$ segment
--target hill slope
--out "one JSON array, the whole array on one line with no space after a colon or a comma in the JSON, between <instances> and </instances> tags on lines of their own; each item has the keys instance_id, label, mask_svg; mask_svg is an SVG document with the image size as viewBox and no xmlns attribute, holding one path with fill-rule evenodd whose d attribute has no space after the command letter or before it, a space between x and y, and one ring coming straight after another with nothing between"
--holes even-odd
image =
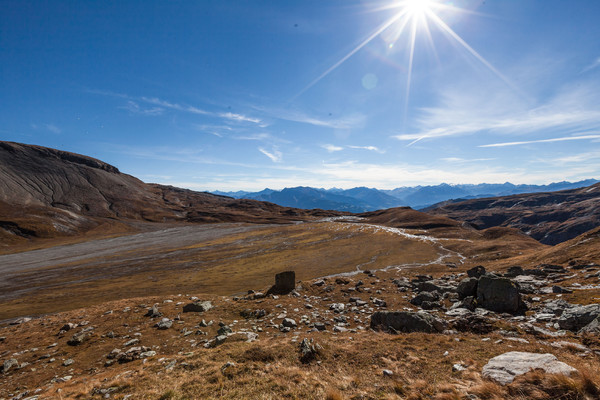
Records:
<instances>
[{"instance_id":1,"label":"hill slope","mask_svg":"<svg viewBox=\"0 0 600 400\"><path fill-rule=\"evenodd\" d=\"M557 192L524 194L493 198L477 199L454 203L442 204L426 210L429 214L444 216L457 220L468 222L478 229L482 229L499 226L517 228L543 243L553 245L573 238L585 232L600 226L600 183L591 186L579 189L566 190Z\"/></svg>"},{"instance_id":2,"label":"hill slope","mask_svg":"<svg viewBox=\"0 0 600 400\"><path fill-rule=\"evenodd\" d=\"M287 222L309 218L315 215L337 215L318 211L297 210L257 201L236 199L156 184L147 184L134 177L120 172L116 167L90 157L44 147L0 141L0 237L7 242L14 242L23 238L71 235L88 231L102 224L117 225L126 220L161 222L185 221L190 222Z\"/></svg>"}]
</instances>

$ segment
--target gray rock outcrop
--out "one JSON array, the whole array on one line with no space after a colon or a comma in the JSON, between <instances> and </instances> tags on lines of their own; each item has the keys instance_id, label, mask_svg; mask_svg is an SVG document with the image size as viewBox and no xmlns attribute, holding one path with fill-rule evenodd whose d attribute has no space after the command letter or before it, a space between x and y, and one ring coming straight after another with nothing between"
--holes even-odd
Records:
<instances>
[{"instance_id":1,"label":"gray rock outcrop","mask_svg":"<svg viewBox=\"0 0 600 400\"><path fill-rule=\"evenodd\" d=\"M559 360L553 355L548 353L544 354L540 354L524 352L508 352L493 358L482 368L482 376L495 381L503 385L511 383L517 376L522 375L534 369L543 369L546 373L557 374L561 374L569 376L578 370Z\"/></svg>"}]
</instances>

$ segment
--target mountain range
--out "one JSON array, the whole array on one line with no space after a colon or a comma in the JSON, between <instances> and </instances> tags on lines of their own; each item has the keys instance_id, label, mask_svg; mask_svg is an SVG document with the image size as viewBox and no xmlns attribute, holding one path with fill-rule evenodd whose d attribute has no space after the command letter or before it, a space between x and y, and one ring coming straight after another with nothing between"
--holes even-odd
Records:
<instances>
[{"instance_id":1,"label":"mountain range","mask_svg":"<svg viewBox=\"0 0 600 400\"><path fill-rule=\"evenodd\" d=\"M437 185L406 187L401 187L390 190L381 190L373 188L359 187L348 189L327 189L307 187L293 187L280 190L265 189L259 192L248 192L244 191L228 192L216 191L212 193L239 199L243 198L271 202L282 206L309 209L317 208L331 210L354 212L363 212L402 206L408 206L415 209L422 209L444 201L460 199L460 200L504 196L527 193L551 192L586 187L600 182L594 178L575 182L564 181L542 185L513 184L508 182L501 184L462 184L452 185L445 183Z\"/></svg>"}]
</instances>

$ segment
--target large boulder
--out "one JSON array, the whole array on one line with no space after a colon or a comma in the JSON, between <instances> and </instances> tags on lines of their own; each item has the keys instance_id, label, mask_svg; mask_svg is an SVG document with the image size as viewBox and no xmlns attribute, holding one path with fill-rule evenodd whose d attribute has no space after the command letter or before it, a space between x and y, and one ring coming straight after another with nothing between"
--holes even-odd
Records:
<instances>
[{"instance_id":1,"label":"large boulder","mask_svg":"<svg viewBox=\"0 0 600 400\"><path fill-rule=\"evenodd\" d=\"M469 277L473 277L478 278L485 274L487 272L486 271L485 267L481 266L477 266L468 270L467 273Z\"/></svg>"},{"instance_id":2,"label":"large boulder","mask_svg":"<svg viewBox=\"0 0 600 400\"><path fill-rule=\"evenodd\" d=\"M421 306L423 302L434 302L440 299L440 294L436 291L432 292L422 292L420 293L412 299L411 298L410 303L417 306Z\"/></svg>"},{"instance_id":3,"label":"large boulder","mask_svg":"<svg viewBox=\"0 0 600 400\"><path fill-rule=\"evenodd\" d=\"M183 307L183 312L204 312L209 310L213 307L211 302L209 301L196 301L191 303L187 304Z\"/></svg>"},{"instance_id":4,"label":"large boulder","mask_svg":"<svg viewBox=\"0 0 600 400\"><path fill-rule=\"evenodd\" d=\"M372 314L371 318L370 327L375 330L380 330L396 332L417 332L436 333L444 331L447 325L445 321L434 316L426 312L396 311L380 311Z\"/></svg>"},{"instance_id":5,"label":"large boulder","mask_svg":"<svg viewBox=\"0 0 600 400\"><path fill-rule=\"evenodd\" d=\"M596 319L600 317L600 304L591 304L589 305L572 307L564 310L558 321L559 326L563 329L574 331L578 331L586 326Z\"/></svg>"},{"instance_id":6,"label":"large boulder","mask_svg":"<svg viewBox=\"0 0 600 400\"><path fill-rule=\"evenodd\" d=\"M291 292L295 289L295 271L285 271L275 275L275 285L270 288L268 292L270 294L287 294Z\"/></svg>"},{"instance_id":7,"label":"large boulder","mask_svg":"<svg viewBox=\"0 0 600 400\"><path fill-rule=\"evenodd\" d=\"M474 277L469 277L462 280L458 285L456 291L458 293L459 299L463 299L466 297L472 296L475 297L477 293L478 278Z\"/></svg>"},{"instance_id":8,"label":"large boulder","mask_svg":"<svg viewBox=\"0 0 600 400\"><path fill-rule=\"evenodd\" d=\"M508 352L493 358L483 367L482 376L495 381L503 385L511 383L517 376L522 375L534 369L543 369L546 373L557 374L562 374L568 376L577 371L576 369L563 362L561 362L553 355L548 353L544 354L540 354L524 352Z\"/></svg>"},{"instance_id":9,"label":"large boulder","mask_svg":"<svg viewBox=\"0 0 600 400\"><path fill-rule=\"evenodd\" d=\"M523 309L523 305L519 291L518 285L507 278L499 277L490 273L480 276L477 288L477 301L478 305L491 311L502 312L515 313Z\"/></svg>"}]
</instances>

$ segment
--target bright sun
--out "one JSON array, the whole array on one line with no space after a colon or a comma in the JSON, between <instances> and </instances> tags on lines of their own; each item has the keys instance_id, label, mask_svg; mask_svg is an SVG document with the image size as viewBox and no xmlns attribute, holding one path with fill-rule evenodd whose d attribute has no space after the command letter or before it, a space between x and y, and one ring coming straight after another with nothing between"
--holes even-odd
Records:
<instances>
[{"instance_id":1,"label":"bright sun","mask_svg":"<svg viewBox=\"0 0 600 400\"><path fill-rule=\"evenodd\" d=\"M426 13L431 10L433 0L405 0L398 6L405 9L408 14L413 15L421 15Z\"/></svg>"}]
</instances>

